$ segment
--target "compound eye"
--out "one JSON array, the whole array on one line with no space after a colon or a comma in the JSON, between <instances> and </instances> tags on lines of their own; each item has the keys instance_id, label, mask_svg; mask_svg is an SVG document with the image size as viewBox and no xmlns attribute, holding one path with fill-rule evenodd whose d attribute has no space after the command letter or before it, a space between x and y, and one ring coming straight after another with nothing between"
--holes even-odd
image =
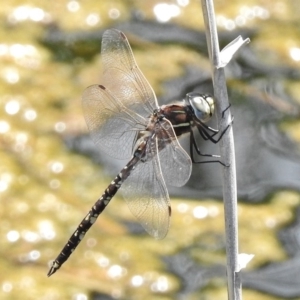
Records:
<instances>
[{"instance_id":1,"label":"compound eye","mask_svg":"<svg viewBox=\"0 0 300 300\"><path fill-rule=\"evenodd\" d=\"M191 94L187 94L187 99L189 103L192 108L193 112L197 119L203 122L205 122L209 120L214 112L214 101L212 97L206 94L190 93Z\"/></svg>"}]
</instances>

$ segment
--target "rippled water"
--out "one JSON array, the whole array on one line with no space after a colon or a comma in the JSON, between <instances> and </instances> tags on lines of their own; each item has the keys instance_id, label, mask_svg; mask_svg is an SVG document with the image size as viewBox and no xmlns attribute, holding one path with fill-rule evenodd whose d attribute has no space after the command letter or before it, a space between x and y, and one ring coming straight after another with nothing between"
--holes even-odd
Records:
<instances>
[{"instance_id":1,"label":"rippled water","mask_svg":"<svg viewBox=\"0 0 300 300\"><path fill-rule=\"evenodd\" d=\"M101 293L117 299L200 299L226 299L223 208L221 202L211 198L195 201L172 197L173 214L169 234L163 241L156 241L141 230L120 196L116 196L73 255L53 277L46 278L49 262L55 258L79 222L113 177L87 156L70 149L66 140L83 135L87 131L81 108L81 94L85 87L100 81L101 72L100 55L101 34L106 28L115 27L125 31L131 43L139 65L162 101L173 100L174 85L165 84L179 78L189 83L188 77L198 73L209 81L209 65L206 59L204 40L188 42L188 37L173 29L203 30L201 7L198 1L177 0L166 3L155 1L62 1L8 2L1 5L0 52L0 226L0 299L100 299ZM299 125L293 115L299 103L299 78L288 70L300 70L299 1L220 1L216 1L217 21L225 41L242 32L244 37L250 36L252 40L250 46L258 62L263 61L269 68L246 64L240 68L228 68L228 82L232 98L243 102L242 94L257 99L265 93L264 85L271 77L273 97L280 90L295 102L290 102L278 95L279 100L271 103L273 108L286 116L280 127L299 143ZM277 238L277 230L292 222L294 212L300 201L299 193L289 185L280 185L281 178L276 184L281 190L274 194L274 185L269 189L261 189L257 201L269 200L257 205L242 202L239 207L240 251L257 255L248 268L255 268L267 262L284 260L287 254ZM251 290L244 290L244 299L279 299ZM245 200L250 193L247 189L254 181L243 177L241 184L242 195L240 200ZM207 185L221 191L221 183L214 182L207 176ZM176 97L187 92L175 84ZM209 167L196 166L200 173L205 174ZM168 36L163 34L170 24L174 25ZM143 26L147 42L138 33ZM187 187L196 189L198 184L191 181ZM234 113L238 120L239 110ZM299 163L297 156L293 162ZM173 195L181 194L174 190Z\"/></svg>"}]
</instances>

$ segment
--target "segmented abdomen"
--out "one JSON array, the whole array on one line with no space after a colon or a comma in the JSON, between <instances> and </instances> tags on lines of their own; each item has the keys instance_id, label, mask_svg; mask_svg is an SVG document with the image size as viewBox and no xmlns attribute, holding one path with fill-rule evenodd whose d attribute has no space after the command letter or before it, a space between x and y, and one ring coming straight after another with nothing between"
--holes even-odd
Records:
<instances>
[{"instance_id":1,"label":"segmented abdomen","mask_svg":"<svg viewBox=\"0 0 300 300\"><path fill-rule=\"evenodd\" d=\"M129 162L121 171L110 184L102 195L95 203L89 212L81 222L64 247L58 256L53 263L47 275L50 276L56 272L61 266L69 257L79 244L89 229L95 222L98 217L102 212L119 189L124 180L130 175L131 171L135 168L136 164L140 161L140 157L134 156Z\"/></svg>"}]
</instances>

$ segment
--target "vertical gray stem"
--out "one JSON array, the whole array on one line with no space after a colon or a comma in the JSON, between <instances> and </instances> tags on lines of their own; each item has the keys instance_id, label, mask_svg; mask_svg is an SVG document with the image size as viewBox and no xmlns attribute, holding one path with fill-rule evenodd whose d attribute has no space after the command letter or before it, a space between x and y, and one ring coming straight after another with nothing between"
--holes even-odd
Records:
<instances>
[{"instance_id":1,"label":"vertical gray stem","mask_svg":"<svg viewBox=\"0 0 300 300\"><path fill-rule=\"evenodd\" d=\"M225 216L226 244L227 264L228 295L228 299L233 300L238 300L242 299L241 288L241 283L238 262L238 233L237 210L236 174L236 172L233 132L231 127L220 141L220 152L222 159L230 167L223 167L223 193ZM214 95L216 103L217 112L220 128L232 121L229 109L224 115L224 119L222 119L222 113L229 105L224 69L219 67L220 63L219 46L214 11L213 0L202 0L202 7L206 31L206 35L208 46L209 55L212 67L213 77Z\"/></svg>"}]
</instances>

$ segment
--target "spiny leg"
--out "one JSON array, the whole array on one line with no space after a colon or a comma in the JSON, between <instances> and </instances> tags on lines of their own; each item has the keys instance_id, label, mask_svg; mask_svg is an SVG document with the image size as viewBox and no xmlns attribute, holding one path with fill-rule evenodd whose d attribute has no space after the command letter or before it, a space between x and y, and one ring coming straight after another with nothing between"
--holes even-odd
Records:
<instances>
[{"instance_id":1,"label":"spiny leg","mask_svg":"<svg viewBox=\"0 0 300 300\"><path fill-rule=\"evenodd\" d=\"M224 166L227 167L228 167L228 165L224 163L220 160L214 160L200 161L196 161L193 154L193 150L195 149L198 155L203 156L209 157L220 158L220 156L219 155L209 154L205 154L201 153L197 147L196 141L194 140L193 142L191 139L190 144L190 153L192 162L196 164L213 163L219 163Z\"/></svg>"},{"instance_id":2,"label":"spiny leg","mask_svg":"<svg viewBox=\"0 0 300 300\"><path fill-rule=\"evenodd\" d=\"M199 133L203 138L205 140L209 140L215 144L217 144L222 138L226 132L231 126L232 122L231 123L227 125L225 129L221 132L220 136L216 139L212 138L218 133L213 133L212 135L208 133L206 129L202 128L202 124L196 124L198 125L197 128Z\"/></svg>"},{"instance_id":3,"label":"spiny leg","mask_svg":"<svg viewBox=\"0 0 300 300\"><path fill-rule=\"evenodd\" d=\"M231 107L231 103L230 103L227 108L223 110L222 114L222 118L224 118L225 112ZM233 121L233 120L232 119L232 121Z\"/></svg>"},{"instance_id":4,"label":"spiny leg","mask_svg":"<svg viewBox=\"0 0 300 300\"><path fill-rule=\"evenodd\" d=\"M198 155L207 157L211 157L220 158L220 156L219 155L207 154L202 154L198 148L196 141L194 137L192 129L191 128L190 135L190 154L192 162L197 164L210 163L219 163L224 166L228 167L228 165L224 164L222 161L218 160L199 161L196 161L194 157L194 148Z\"/></svg>"},{"instance_id":5,"label":"spiny leg","mask_svg":"<svg viewBox=\"0 0 300 300\"><path fill-rule=\"evenodd\" d=\"M216 139L213 138L219 131L208 126L202 122L201 121L197 124L196 125L197 128L199 133L204 140L209 140L216 144L217 143L219 142L228 129L232 124L233 120L233 117L231 121L227 126L222 132L220 136ZM195 150L199 156L211 157L220 158L220 156L218 155L201 153L201 152L198 147L192 128L190 130L190 153L192 162L200 164L205 163L219 163L224 166L228 168L228 165L219 160L197 161L195 160L194 155L194 148ZM222 113L222 118L224 118L224 113L229 109L231 105L229 105ZM214 132L211 134L208 131Z\"/></svg>"},{"instance_id":6,"label":"spiny leg","mask_svg":"<svg viewBox=\"0 0 300 300\"><path fill-rule=\"evenodd\" d=\"M216 144L221 140L223 136L231 126L233 122L234 118L232 117L231 121L221 133L219 137L216 139L214 139L214 137L218 132L219 134L219 130L214 129L210 127L203 123L204 122L198 121L198 123L196 125L197 128L199 133L204 140L209 140L215 144ZM224 118L224 115L227 110L231 107L231 103L222 113L222 118ZM214 132L211 134L208 131Z\"/></svg>"},{"instance_id":7,"label":"spiny leg","mask_svg":"<svg viewBox=\"0 0 300 300\"><path fill-rule=\"evenodd\" d=\"M218 158L221 156L217 155L209 154L202 153L199 149L195 138L194 135L192 128L190 128L190 152L191 158L193 163L197 163L194 158L194 150L196 151L199 156L210 157L214 157Z\"/></svg>"}]
</instances>

